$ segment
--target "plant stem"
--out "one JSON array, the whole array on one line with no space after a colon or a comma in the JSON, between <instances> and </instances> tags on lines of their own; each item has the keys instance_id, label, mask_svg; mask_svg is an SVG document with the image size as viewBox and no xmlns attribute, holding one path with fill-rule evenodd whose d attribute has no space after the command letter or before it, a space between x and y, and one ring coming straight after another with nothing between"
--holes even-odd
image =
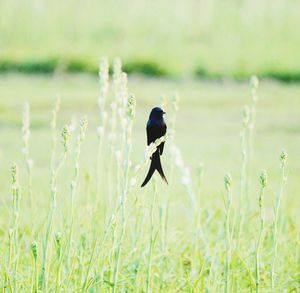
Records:
<instances>
[{"instance_id":1,"label":"plant stem","mask_svg":"<svg viewBox=\"0 0 300 293\"><path fill-rule=\"evenodd\" d=\"M281 199L283 195L284 189L286 182L287 178L285 170L286 160L286 154L284 150L281 154L281 177L280 190L276 197L274 211L273 235L273 257L271 265L270 278L270 291L273 292L274 290L274 283L275 267L277 258L278 242L279 234L278 230L279 218L279 214Z\"/></svg>"},{"instance_id":2,"label":"plant stem","mask_svg":"<svg viewBox=\"0 0 300 293\"><path fill-rule=\"evenodd\" d=\"M154 235L154 208L157 195L157 188L156 181L154 181L154 192L150 210L150 235L149 248L149 252L147 268L146 290L147 293L151 292L150 291L151 273L152 259L152 255L154 243L155 242Z\"/></svg>"},{"instance_id":3,"label":"plant stem","mask_svg":"<svg viewBox=\"0 0 300 293\"><path fill-rule=\"evenodd\" d=\"M129 190L129 167L130 163L131 143L131 135L135 110L135 100L134 96L127 96L127 107L125 103L124 111L127 111L126 124L123 125L127 127L124 130L123 142L124 148L124 183L122 191L121 200L121 223L122 221L120 235L115 255L115 262L113 276L113 284L112 293L116 292L118 276L120 257L123 239L125 233L126 223L127 222L126 215L126 209L125 204L127 199L127 195ZM123 73L125 86L127 83L127 75Z\"/></svg>"},{"instance_id":4,"label":"plant stem","mask_svg":"<svg viewBox=\"0 0 300 293\"><path fill-rule=\"evenodd\" d=\"M229 174L226 174L225 177L226 200L225 202L226 210L225 226L226 240L226 252L225 269L224 267L225 275L225 283L224 292L227 293L229 292L229 272L231 260L231 241L230 220L230 216L232 200L231 197L231 187L230 189L231 182L231 178Z\"/></svg>"},{"instance_id":5,"label":"plant stem","mask_svg":"<svg viewBox=\"0 0 300 293\"><path fill-rule=\"evenodd\" d=\"M18 241L19 235L19 221L20 199L20 193L18 177L18 168L16 164L13 164L11 172L12 172L12 184L13 206L13 254L14 258L13 263L13 292L18 292L16 279L17 273L18 264L19 256L19 245Z\"/></svg>"},{"instance_id":6,"label":"plant stem","mask_svg":"<svg viewBox=\"0 0 300 293\"><path fill-rule=\"evenodd\" d=\"M41 284L43 289L43 293L47 291L46 282L46 266L48 251L49 240L52 228L53 217L56 206L57 186L57 176L61 168L65 161L66 157L66 152L64 152L64 154L56 170L53 170L51 178L50 189L51 189L50 193L50 197L51 201L48 215L47 226L45 236L43 243L43 255L42 259L41 278Z\"/></svg>"},{"instance_id":7,"label":"plant stem","mask_svg":"<svg viewBox=\"0 0 300 293\"><path fill-rule=\"evenodd\" d=\"M81 144L85 136L87 125L87 121L86 117L83 117L80 122L80 126L79 133L77 137L77 144L75 158L74 175L70 188L71 188L70 197L71 210L70 217L70 223L68 240L67 249L67 265L69 269L70 253L73 234L74 216L74 198L76 194L79 180L80 162Z\"/></svg>"},{"instance_id":8,"label":"plant stem","mask_svg":"<svg viewBox=\"0 0 300 293\"><path fill-rule=\"evenodd\" d=\"M265 186L261 186L259 198L260 219L260 229L258 238L256 246L256 270L255 274L256 280L256 291L257 293L259 292L260 282L260 250L262 242L262 238L264 227L264 219L263 202L264 192Z\"/></svg>"}]
</instances>

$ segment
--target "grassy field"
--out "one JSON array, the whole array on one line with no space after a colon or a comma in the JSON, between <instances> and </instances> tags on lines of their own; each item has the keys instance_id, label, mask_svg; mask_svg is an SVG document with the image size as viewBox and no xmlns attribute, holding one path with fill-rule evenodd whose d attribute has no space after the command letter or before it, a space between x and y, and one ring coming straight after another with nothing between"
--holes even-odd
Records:
<instances>
[{"instance_id":1,"label":"grassy field","mask_svg":"<svg viewBox=\"0 0 300 293\"><path fill-rule=\"evenodd\" d=\"M254 107L253 100L256 90L247 83L219 82L201 82L194 80L147 79L139 77L131 77L128 82L128 92L135 94L136 106L127 103L126 86L121 87L122 75L117 75L115 82L118 94L115 98L112 82L104 103L106 81L102 79L100 92L98 77L82 75L28 76L7 74L0 77L0 181L1 185L0 228L1 249L0 284L3 292L35 292L39 290L54 292L107 292L271 292L299 292L300 231L299 210L300 115L299 86L263 81L257 89L257 102ZM145 126L151 107L164 103L169 131L175 130L175 135L168 137L162 161L169 183L167 187L157 175L144 190L139 187L146 173L149 164L145 157L146 137ZM57 115L57 128L50 128L56 95L62 100ZM26 100L30 105L30 115L24 107ZM242 108L249 104L250 114ZM53 141L55 137L57 146L53 152ZM174 98L177 92L180 98L178 103ZM30 122L30 135L28 136L28 118ZM29 139L28 148L23 144ZM12 167L15 161L18 168Z\"/></svg>"},{"instance_id":2,"label":"grassy field","mask_svg":"<svg viewBox=\"0 0 300 293\"><path fill-rule=\"evenodd\" d=\"M57 70L96 72L99 56L106 55L110 57L119 56L123 59L127 71L138 72L150 75L198 75L214 78L227 77L244 79L254 73L262 77L266 76L286 80L300 80L299 35L300 2L291 0L273 0L271 6L269 1L236 0L222 1L217 0L201 1L171 1L167 0L153 1L130 1L126 0L110 1L91 0L87 1L72 0L62 1L22 1L0 1L0 71L14 70L28 72L51 72Z\"/></svg>"}]
</instances>

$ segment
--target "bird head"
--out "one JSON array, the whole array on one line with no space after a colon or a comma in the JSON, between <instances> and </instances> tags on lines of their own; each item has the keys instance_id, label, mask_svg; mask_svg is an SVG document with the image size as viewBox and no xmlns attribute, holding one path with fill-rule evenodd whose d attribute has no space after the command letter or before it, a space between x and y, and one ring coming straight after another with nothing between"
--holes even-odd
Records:
<instances>
[{"instance_id":1,"label":"bird head","mask_svg":"<svg viewBox=\"0 0 300 293\"><path fill-rule=\"evenodd\" d=\"M150 115L149 119L150 118L162 119L164 114L166 114L160 107L156 107L152 109Z\"/></svg>"}]
</instances>

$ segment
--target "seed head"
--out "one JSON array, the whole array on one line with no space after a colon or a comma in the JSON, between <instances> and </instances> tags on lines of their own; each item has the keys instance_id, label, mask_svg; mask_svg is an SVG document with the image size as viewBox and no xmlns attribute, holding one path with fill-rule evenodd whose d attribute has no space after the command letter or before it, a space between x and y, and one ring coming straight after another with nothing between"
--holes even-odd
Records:
<instances>
[{"instance_id":1,"label":"seed head","mask_svg":"<svg viewBox=\"0 0 300 293\"><path fill-rule=\"evenodd\" d=\"M84 139L85 135L87 129L88 121L86 116L84 116L80 121L80 129L79 140L82 141Z\"/></svg>"},{"instance_id":2,"label":"seed head","mask_svg":"<svg viewBox=\"0 0 300 293\"><path fill-rule=\"evenodd\" d=\"M135 115L135 111L136 103L135 96L132 94L130 94L127 101L127 115L131 120L133 119Z\"/></svg>"},{"instance_id":3,"label":"seed head","mask_svg":"<svg viewBox=\"0 0 300 293\"><path fill-rule=\"evenodd\" d=\"M54 240L56 248L57 255L58 257L60 256L61 248L61 233L57 232L54 237Z\"/></svg>"},{"instance_id":4,"label":"seed head","mask_svg":"<svg viewBox=\"0 0 300 293\"><path fill-rule=\"evenodd\" d=\"M70 135L70 131L68 125L65 125L62 130L62 135L61 133L62 139L62 144L65 150L66 153L68 149Z\"/></svg>"},{"instance_id":5,"label":"seed head","mask_svg":"<svg viewBox=\"0 0 300 293\"><path fill-rule=\"evenodd\" d=\"M31 244L30 249L31 247L31 252L35 261L37 259L38 251L38 246L36 241L33 241Z\"/></svg>"},{"instance_id":6,"label":"seed head","mask_svg":"<svg viewBox=\"0 0 300 293\"><path fill-rule=\"evenodd\" d=\"M262 188L266 187L267 183L267 173L264 169L261 173L260 178L260 183L262 187Z\"/></svg>"},{"instance_id":7,"label":"seed head","mask_svg":"<svg viewBox=\"0 0 300 293\"><path fill-rule=\"evenodd\" d=\"M17 164L15 163L14 162L11 168L12 184L12 193L13 197L17 204L18 206L19 194L19 186L18 177L19 173Z\"/></svg>"},{"instance_id":8,"label":"seed head","mask_svg":"<svg viewBox=\"0 0 300 293\"><path fill-rule=\"evenodd\" d=\"M58 246L61 246L61 233L57 232L56 234L55 232L55 238L54 236L55 240L55 244Z\"/></svg>"},{"instance_id":9,"label":"seed head","mask_svg":"<svg viewBox=\"0 0 300 293\"><path fill-rule=\"evenodd\" d=\"M228 190L229 190L232 183L232 179L230 174L228 172L226 175L225 173L224 179L225 189Z\"/></svg>"},{"instance_id":10,"label":"seed head","mask_svg":"<svg viewBox=\"0 0 300 293\"><path fill-rule=\"evenodd\" d=\"M281 152L280 156L280 160L283 167L284 166L286 162L287 158L287 153L285 149L284 148Z\"/></svg>"},{"instance_id":11,"label":"seed head","mask_svg":"<svg viewBox=\"0 0 300 293\"><path fill-rule=\"evenodd\" d=\"M13 185L17 184L18 180L18 167L16 163L13 163L12 167L11 168L12 183Z\"/></svg>"}]
</instances>

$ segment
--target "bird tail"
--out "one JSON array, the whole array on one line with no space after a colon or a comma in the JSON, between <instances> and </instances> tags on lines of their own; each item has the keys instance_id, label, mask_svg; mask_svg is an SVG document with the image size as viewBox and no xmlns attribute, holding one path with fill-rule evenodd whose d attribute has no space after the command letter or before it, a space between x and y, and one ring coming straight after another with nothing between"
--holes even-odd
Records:
<instances>
[{"instance_id":1,"label":"bird tail","mask_svg":"<svg viewBox=\"0 0 300 293\"><path fill-rule=\"evenodd\" d=\"M168 184L168 182L164 174L161 163L160 159L160 155L158 149L152 156L151 160L151 164L147 175L144 181L141 186L142 187L143 187L148 183L152 176L156 169L164 181Z\"/></svg>"}]
</instances>

